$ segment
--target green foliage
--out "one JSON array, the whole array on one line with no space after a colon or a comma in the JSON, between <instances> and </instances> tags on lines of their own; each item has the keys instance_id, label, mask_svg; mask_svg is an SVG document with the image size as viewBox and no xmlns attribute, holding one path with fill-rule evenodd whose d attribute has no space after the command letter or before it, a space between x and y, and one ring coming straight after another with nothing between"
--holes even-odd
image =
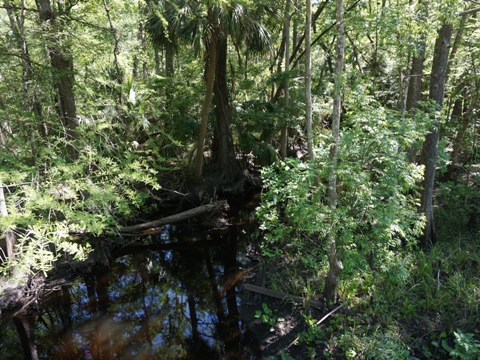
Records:
<instances>
[{"instance_id":1,"label":"green foliage","mask_svg":"<svg viewBox=\"0 0 480 360\"><path fill-rule=\"evenodd\" d=\"M366 254L372 250L377 251L378 256L388 256L388 247L397 247L400 241L412 246L423 225L423 220L417 213L418 198L416 194L417 186L422 177L422 169L414 164L409 163L401 149L422 135L423 131L414 131L416 124L398 119L395 115L381 108L371 108L350 116L352 127L344 131L341 139L337 172L339 204L335 210L327 206L327 188L329 172L328 153L328 138L321 139L316 162L305 163L295 159L288 159L284 162L263 170L266 191L263 195L262 204L258 211L268 245L265 249L266 255L278 253L278 247L287 244L301 251L309 242L320 243L333 233L339 240L343 253L361 253Z\"/></svg>"},{"instance_id":2,"label":"green foliage","mask_svg":"<svg viewBox=\"0 0 480 360\"><path fill-rule=\"evenodd\" d=\"M316 324L316 320L307 315L304 315L307 325L307 329L299 334L299 341L304 343L308 346L323 344L325 340L331 336L332 331L325 330L320 327Z\"/></svg>"},{"instance_id":3,"label":"green foliage","mask_svg":"<svg viewBox=\"0 0 480 360\"><path fill-rule=\"evenodd\" d=\"M48 271L55 260L64 254L69 254L75 259L83 259L90 248L89 244L75 240L75 235L88 234L99 236L116 234L118 226L140 213L148 211L147 202L149 198L146 189L158 189L157 172L152 165L152 159L146 154L140 157L132 151L124 151L119 155L121 144L102 142L109 127L102 128L100 121L91 128L82 129L90 136L90 143L80 151L78 159L72 163L65 162L59 155L58 144L52 143L50 147L40 149L39 155L48 167L41 169L32 168L29 172L20 164L16 167L10 166L9 170L4 169L1 173L0 184L22 183L7 188L6 197L9 216L0 218L1 231L12 230L17 234L18 242L16 251L18 256L7 265L2 267L3 272L12 266L27 271ZM108 155L114 154L115 158Z\"/></svg>"},{"instance_id":4,"label":"green foliage","mask_svg":"<svg viewBox=\"0 0 480 360\"><path fill-rule=\"evenodd\" d=\"M270 309L267 304L263 303L262 304L262 309L255 312L255 318L259 319L260 320L262 324L267 324L270 328L270 332L274 332L275 330L275 326L277 323L285 321L285 319L276 315L274 310Z\"/></svg>"},{"instance_id":5,"label":"green foliage","mask_svg":"<svg viewBox=\"0 0 480 360\"><path fill-rule=\"evenodd\" d=\"M440 208L436 211L436 215L439 220L439 230L443 236L448 237L455 236L454 232L459 229L468 228L473 232L477 231L480 224L477 219L480 213L480 172L478 168L474 167L467 167L456 181L447 181L439 184L438 201ZM451 217L453 211L458 215Z\"/></svg>"},{"instance_id":6,"label":"green foliage","mask_svg":"<svg viewBox=\"0 0 480 360\"><path fill-rule=\"evenodd\" d=\"M275 315L274 316L273 310L270 309L266 303L262 303L262 310L257 310L255 313L255 318L259 319L263 324L267 324L271 327L272 327L277 323L278 319Z\"/></svg>"},{"instance_id":7,"label":"green foliage","mask_svg":"<svg viewBox=\"0 0 480 360\"><path fill-rule=\"evenodd\" d=\"M362 326L357 328L342 335L338 339L339 344L348 359L415 359L410 356L410 352L406 346L402 342L400 338L400 334L397 328L391 327L387 329L375 328L371 332Z\"/></svg>"},{"instance_id":8,"label":"green foliage","mask_svg":"<svg viewBox=\"0 0 480 360\"><path fill-rule=\"evenodd\" d=\"M471 360L480 358L480 341L474 338L474 335L470 333L464 333L458 328L457 331L453 332L454 338L454 348L450 347L444 339L442 342L442 347L447 350L450 356L454 359Z\"/></svg>"}]
</instances>

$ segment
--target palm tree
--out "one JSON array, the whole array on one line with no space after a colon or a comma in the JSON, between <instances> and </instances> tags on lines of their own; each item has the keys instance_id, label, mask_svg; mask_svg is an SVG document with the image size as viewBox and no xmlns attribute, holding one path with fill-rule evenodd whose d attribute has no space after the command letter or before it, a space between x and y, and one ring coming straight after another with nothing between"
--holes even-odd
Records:
<instances>
[{"instance_id":1,"label":"palm tree","mask_svg":"<svg viewBox=\"0 0 480 360\"><path fill-rule=\"evenodd\" d=\"M241 3L233 2L213 1L207 4L185 0L170 7L157 3L160 13L153 13L153 17L157 17L157 21L149 20L147 30L153 39L157 38L158 44L165 39L165 33L169 36L171 44L177 44L177 39L190 40L196 52L204 51L205 67L205 74L207 86L202 112L201 123L194 169L194 178L198 180L202 177L203 159L203 150L212 90L214 95L216 120L215 133L212 148L212 157L217 176L218 182L223 184L232 183L242 179L242 172L236 160L236 155L231 130L231 122L232 118L227 80L227 62L228 36L231 36L236 46L243 45L248 52L258 52L267 50L270 46L270 33L262 24L262 9L250 9ZM272 10L263 6L263 10ZM212 80L212 69L214 65L214 71Z\"/></svg>"},{"instance_id":2,"label":"palm tree","mask_svg":"<svg viewBox=\"0 0 480 360\"><path fill-rule=\"evenodd\" d=\"M174 55L175 51L178 47L178 41L180 34L176 32L179 30L175 25L175 19L177 12L170 1L160 0L161 1L146 0L146 2L150 15L145 25L145 28L150 37L154 47L164 49L165 53L165 72L167 76L172 77L174 74Z\"/></svg>"}]
</instances>

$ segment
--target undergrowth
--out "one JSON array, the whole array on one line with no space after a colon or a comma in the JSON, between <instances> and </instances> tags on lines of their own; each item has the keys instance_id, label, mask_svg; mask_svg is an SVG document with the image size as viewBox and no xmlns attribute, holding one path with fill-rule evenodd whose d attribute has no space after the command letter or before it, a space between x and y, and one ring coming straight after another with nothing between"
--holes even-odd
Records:
<instances>
[{"instance_id":1,"label":"undergrowth","mask_svg":"<svg viewBox=\"0 0 480 360\"><path fill-rule=\"evenodd\" d=\"M342 303L348 300L346 308L336 313L320 325L316 325L317 320L305 312L306 330L300 334L296 345L304 348L311 358L320 359L479 359L480 354L480 228L477 223L472 223L472 218L476 216L478 191L467 191L463 185L447 184L440 187L436 201L442 207L437 207L436 214L439 241L425 252L417 247L409 248L404 246L390 247L381 254L377 254L373 268L360 251L344 257L345 270L339 288ZM311 238L305 238L301 246L283 246L269 261L269 267L277 270L270 272L268 285L276 289L312 300L319 300L328 268L322 243ZM469 204L461 213L455 212L460 202Z\"/></svg>"}]
</instances>

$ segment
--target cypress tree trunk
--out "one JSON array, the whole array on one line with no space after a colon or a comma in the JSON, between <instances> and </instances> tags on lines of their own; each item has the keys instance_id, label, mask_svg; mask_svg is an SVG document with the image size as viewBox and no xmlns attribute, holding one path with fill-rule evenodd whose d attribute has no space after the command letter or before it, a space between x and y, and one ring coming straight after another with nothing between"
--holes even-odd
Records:
<instances>
[{"instance_id":1,"label":"cypress tree trunk","mask_svg":"<svg viewBox=\"0 0 480 360\"><path fill-rule=\"evenodd\" d=\"M217 40L217 56L214 89L215 101L216 125L214 139L214 143L212 147L212 154L215 165L219 173L219 181L225 184L230 184L241 178L241 171L237 161L231 131L231 110L229 100L229 96L227 78L227 37L221 34Z\"/></svg>"},{"instance_id":2,"label":"cypress tree trunk","mask_svg":"<svg viewBox=\"0 0 480 360\"><path fill-rule=\"evenodd\" d=\"M433 195L435 176L435 171L438 155L438 146L440 131L440 121L435 121L427 136L423 145L420 161L425 167L422 196L421 201L420 212L426 215L426 226L423 234L420 239L421 244L424 248L436 241L436 231L434 222L433 207ZM446 79L449 50L452 33L452 24L444 24L440 29L436 40L431 75L429 93L429 98L436 102L438 109L441 109L444 97L444 91Z\"/></svg>"},{"instance_id":3,"label":"cypress tree trunk","mask_svg":"<svg viewBox=\"0 0 480 360\"><path fill-rule=\"evenodd\" d=\"M329 183L329 205L333 208L337 207L337 182L336 171L338 159L339 129L340 122L341 106L343 83L344 51L344 30L343 7L343 0L336 0L336 7L337 38L336 53L335 83L334 90L334 98L332 120L332 142L330 150L330 157L331 169ZM337 242L335 229L333 229L329 237L328 242L327 252L329 267L324 290L324 297L327 301L336 302L337 298L336 296L339 279L343 269L343 264L337 252Z\"/></svg>"},{"instance_id":4,"label":"cypress tree trunk","mask_svg":"<svg viewBox=\"0 0 480 360\"><path fill-rule=\"evenodd\" d=\"M205 63L205 69L206 87L204 101L202 106L200 130L197 141L195 161L194 164L194 172L193 177L195 181L199 181L201 179L203 170L203 155L205 143L206 131L208 123L208 115L212 100L215 76L216 58L216 43L215 39L211 39L207 45L207 57Z\"/></svg>"}]
</instances>

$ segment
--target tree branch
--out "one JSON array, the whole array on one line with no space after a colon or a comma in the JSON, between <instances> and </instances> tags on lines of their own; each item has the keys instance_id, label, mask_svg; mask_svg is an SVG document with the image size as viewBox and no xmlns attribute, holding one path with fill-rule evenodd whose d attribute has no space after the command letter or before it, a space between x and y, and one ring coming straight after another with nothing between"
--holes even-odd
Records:
<instances>
[{"instance_id":1,"label":"tree branch","mask_svg":"<svg viewBox=\"0 0 480 360\"><path fill-rule=\"evenodd\" d=\"M476 8L475 8L464 11L458 14L462 16L465 15L478 12L480 11L480 7Z\"/></svg>"},{"instance_id":2,"label":"tree branch","mask_svg":"<svg viewBox=\"0 0 480 360\"><path fill-rule=\"evenodd\" d=\"M153 228L159 227L167 224L171 224L186 220L190 218L206 214L212 212L216 210L225 208L227 205L226 201L218 201L213 203L200 206L186 211L153 221L136 225L124 227L118 230L121 233L125 233L129 234L134 233L141 233Z\"/></svg>"},{"instance_id":3,"label":"tree branch","mask_svg":"<svg viewBox=\"0 0 480 360\"><path fill-rule=\"evenodd\" d=\"M11 5L12 4L8 5L0 5L0 9L13 10L31 11L34 12L38 13L39 12L38 9L25 7L21 6Z\"/></svg>"}]
</instances>

